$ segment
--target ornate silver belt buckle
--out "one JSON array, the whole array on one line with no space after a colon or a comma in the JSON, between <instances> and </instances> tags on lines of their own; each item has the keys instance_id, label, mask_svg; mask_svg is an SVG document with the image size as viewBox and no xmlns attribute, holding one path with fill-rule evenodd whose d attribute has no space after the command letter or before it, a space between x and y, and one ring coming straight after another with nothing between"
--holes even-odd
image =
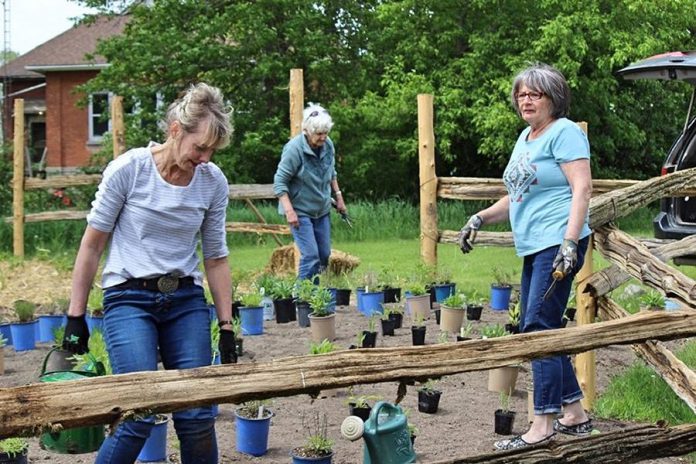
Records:
<instances>
[{"instance_id":1,"label":"ornate silver belt buckle","mask_svg":"<svg viewBox=\"0 0 696 464\"><path fill-rule=\"evenodd\" d=\"M169 275L165 275L160 277L157 281L157 286L160 292L165 293L171 293L177 290L179 285L179 278Z\"/></svg>"}]
</instances>

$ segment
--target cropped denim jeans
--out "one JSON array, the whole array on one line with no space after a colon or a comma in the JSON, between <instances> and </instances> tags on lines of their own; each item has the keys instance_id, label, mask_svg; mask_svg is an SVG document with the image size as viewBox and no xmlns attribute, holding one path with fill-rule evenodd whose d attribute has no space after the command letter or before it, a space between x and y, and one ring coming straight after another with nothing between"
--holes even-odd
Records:
<instances>
[{"instance_id":1,"label":"cropped denim jeans","mask_svg":"<svg viewBox=\"0 0 696 464\"><path fill-rule=\"evenodd\" d=\"M330 214L317 218L312 218L305 216L298 216L299 228L291 228L294 240L300 252L300 257L298 279L302 280L311 278L324 270L328 265L331 249L331 233Z\"/></svg>"},{"instance_id":2,"label":"cropped denim jeans","mask_svg":"<svg viewBox=\"0 0 696 464\"><path fill-rule=\"evenodd\" d=\"M579 241L578 250L578 264L575 270L557 283L547 301L543 297L552 282L553 262L560 246L554 246L524 257L520 292L521 324L521 332L533 332L561 328L563 315L568 301L574 276L582 265L589 240L587 237ZM569 355L560 355L531 361L534 387L534 413L538 415L560 413L563 405L573 403L583 398Z\"/></svg>"},{"instance_id":3,"label":"cropped denim jeans","mask_svg":"<svg viewBox=\"0 0 696 464\"><path fill-rule=\"evenodd\" d=\"M104 293L104 336L114 374L157 370L158 347L164 369L184 369L211 365L210 317L203 290L200 286L189 286L168 294L159 292L135 289L106 289ZM172 414L174 425L180 444L182 464L214 464L218 462L218 454L212 406L177 411ZM104 441L97 456L96 464L127 464L134 463L154 424L154 417L123 421L113 434Z\"/></svg>"}]
</instances>

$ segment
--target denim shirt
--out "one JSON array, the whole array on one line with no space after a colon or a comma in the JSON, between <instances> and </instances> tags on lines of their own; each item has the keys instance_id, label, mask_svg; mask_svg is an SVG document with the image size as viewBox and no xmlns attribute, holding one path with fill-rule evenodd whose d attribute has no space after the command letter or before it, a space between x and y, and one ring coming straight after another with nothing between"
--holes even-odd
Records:
<instances>
[{"instance_id":1,"label":"denim shirt","mask_svg":"<svg viewBox=\"0 0 696 464\"><path fill-rule=\"evenodd\" d=\"M331 180L336 178L334 144L328 136L318 155L311 148L303 132L292 139L284 146L280 162L274 177L274 194L278 197L287 194L298 216L306 216L316 218L323 216L329 213L331 206ZM278 210L281 215L286 214L279 202Z\"/></svg>"}]
</instances>

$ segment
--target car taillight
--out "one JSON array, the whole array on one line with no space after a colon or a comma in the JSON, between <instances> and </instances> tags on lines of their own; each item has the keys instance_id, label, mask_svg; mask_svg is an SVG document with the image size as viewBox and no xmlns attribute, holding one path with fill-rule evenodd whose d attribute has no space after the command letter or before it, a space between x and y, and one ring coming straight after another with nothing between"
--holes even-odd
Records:
<instances>
[{"instance_id":1,"label":"car taillight","mask_svg":"<svg viewBox=\"0 0 696 464\"><path fill-rule=\"evenodd\" d=\"M661 174L659 175L664 176L668 174L667 168L663 167L661 169Z\"/></svg>"}]
</instances>

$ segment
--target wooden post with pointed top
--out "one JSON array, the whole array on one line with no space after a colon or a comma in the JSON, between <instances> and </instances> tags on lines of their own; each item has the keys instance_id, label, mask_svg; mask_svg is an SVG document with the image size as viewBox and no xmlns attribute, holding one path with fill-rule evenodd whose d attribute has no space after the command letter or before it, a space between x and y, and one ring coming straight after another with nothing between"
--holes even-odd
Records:
<instances>
[{"instance_id":1,"label":"wooden post with pointed top","mask_svg":"<svg viewBox=\"0 0 696 464\"><path fill-rule=\"evenodd\" d=\"M420 252L422 261L427 265L437 265L438 223L437 210L437 180L435 168L435 158L434 154L435 146L433 115L433 95L427 94L421 94L417 95L418 111L419 163L420 195Z\"/></svg>"},{"instance_id":2,"label":"wooden post with pointed top","mask_svg":"<svg viewBox=\"0 0 696 464\"><path fill-rule=\"evenodd\" d=\"M585 293L586 285L582 282L593 274L593 237L590 235L590 241L585 255L584 262L582 267L576 276L576 311L578 325L585 325L593 323L596 312L596 299L589 293ZM584 409L591 410L596 399L596 354L593 350L587 352L579 353L575 358L575 368L578 382L584 395L582 402ZM588 131L588 126L586 122L577 122L578 125L587 135Z\"/></svg>"},{"instance_id":3,"label":"wooden post with pointed top","mask_svg":"<svg viewBox=\"0 0 696 464\"><path fill-rule=\"evenodd\" d=\"M294 137L299 134L300 134L302 125L302 117L304 105L304 96L303 69L291 69L290 74L290 89L289 93L290 113L290 138Z\"/></svg>"},{"instance_id":4,"label":"wooden post with pointed top","mask_svg":"<svg viewBox=\"0 0 696 464\"><path fill-rule=\"evenodd\" d=\"M24 116L24 99L15 99L14 106L13 171L13 250L14 256L20 257L24 257L24 222L25 218L24 211L24 169L25 171L24 136L25 125Z\"/></svg>"},{"instance_id":5,"label":"wooden post with pointed top","mask_svg":"<svg viewBox=\"0 0 696 464\"><path fill-rule=\"evenodd\" d=\"M125 132L123 108L123 96L114 96L111 100L111 116L112 126L113 148L113 158L116 158L125 151Z\"/></svg>"}]
</instances>

